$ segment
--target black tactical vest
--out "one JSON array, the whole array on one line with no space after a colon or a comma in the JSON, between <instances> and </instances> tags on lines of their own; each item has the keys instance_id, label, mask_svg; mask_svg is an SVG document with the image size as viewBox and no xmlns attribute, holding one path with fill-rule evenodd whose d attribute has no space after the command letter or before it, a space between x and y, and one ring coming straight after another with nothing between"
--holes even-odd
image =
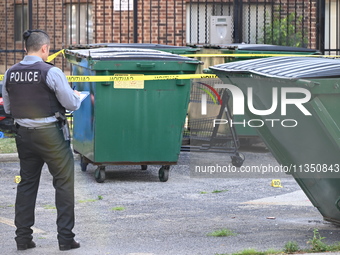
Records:
<instances>
[{"instance_id":1,"label":"black tactical vest","mask_svg":"<svg viewBox=\"0 0 340 255\"><path fill-rule=\"evenodd\" d=\"M40 118L52 116L57 112L65 113L65 108L61 106L61 105L56 97L55 92L50 89L47 84L46 79L48 71L53 67L53 65L40 61L39 61L31 65L25 65L18 63L9 69L6 75L6 86L9 96L11 113L13 118Z\"/></svg>"}]
</instances>

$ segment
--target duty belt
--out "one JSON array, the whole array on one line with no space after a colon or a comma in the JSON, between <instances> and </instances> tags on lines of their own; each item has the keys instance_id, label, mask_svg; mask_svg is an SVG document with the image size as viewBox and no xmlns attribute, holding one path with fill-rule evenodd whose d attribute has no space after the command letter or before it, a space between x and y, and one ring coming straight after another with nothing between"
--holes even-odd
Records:
<instances>
[{"instance_id":1,"label":"duty belt","mask_svg":"<svg viewBox=\"0 0 340 255\"><path fill-rule=\"evenodd\" d=\"M54 123L51 123L47 125L36 127L25 127L20 125L16 123L16 127L19 128L21 128L31 130L45 129L46 128L58 127L58 123L56 122L52 122Z\"/></svg>"}]
</instances>

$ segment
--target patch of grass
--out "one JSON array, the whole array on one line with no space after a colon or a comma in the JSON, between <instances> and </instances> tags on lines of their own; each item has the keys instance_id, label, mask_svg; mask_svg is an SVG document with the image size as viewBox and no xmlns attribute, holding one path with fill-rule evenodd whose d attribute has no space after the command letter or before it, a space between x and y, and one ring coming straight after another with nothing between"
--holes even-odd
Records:
<instances>
[{"instance_id":1,"label":"patch of grass","mask_svg":"<svg viewBox=\"0 0 340 255\"><path fill-rule=\"evenodd\" d=\"M218 193L227 192L229 190L215 190L211 193Z\"/></svg>"},{"instance_id":2,"label":"patch of grass","mask_svg":"<svg viewBox=\"0 0 340 255\"><path fill-rule=\"evenodd\" d=\"M14 207L16 205L11 204L13 205L8 205L0 206L0 208Z\"/></svg>"},{"instance_id":3,"label":"patch of grass","mask_svg":"<svg viewBox=\"0 0 340 255\"><path fill-rule=\"evenodd\" d=\"M254 249L247 249L240 252L231 254L234 255L267 255L265 252L261 252L257 251Z\"/></svg>"},{"instance_id":4,"label":"patch of grass","mask_svg":"<svg viewBox=\"0 0 340 255\"><path fill-rule=\"evenodd\" d=\"M52 205L44 205L43 208L46 209L56 209L56 206Z\"/></svg>"},{"instance_id":5,"label":"patch of grass","mask_svg":"<svg viewBox=\"0 0 340 255\"><path fill-rule=\"evenodd\" d=\"M112 208L113 211L121 211L125 210L125 208L121 206L117 207Z\"/></svg>"},{"instance_id":6,"label":"patch of grass","mask_svg":"<svg viewBox=\"0 0 340 255\"><path fill-rule=\"evenodd\" d=\"M217 230L213 232L207 234L207 236L222 237L234 236L236 235L232 230L226 229L219 229L221 230Z\"/></svg>"},{"instance_id":7,"label":"patch of grass","mask_svg":"<svg viewBox=\"0 0 340 255\"><path fill-rule=\"evenodd\" d=\"M76 201L79 203L83 203L94 202L98 200L102 200L104 198L102 196L98 195L97 199L92 199L80 200Z\"/></svg>"},{"instance_id":8,"label":"patch of grass","mask_svg":"<svg viewBox=\"0 0 340 255\"><path fill-rule=\"evenodd\" d=\"M284 252L289 253L291 253L296 252L300 250L299 245L298 246L297 242L293 241L290 241L286 243L284 247Z\"/></svg>"},{"instance_id":9,"label":"patch of grass","mask_svg":"<svg viewBox=\"0 0 340 255\"><path fill-rule=\"evenodd\" d=\"M340 242L337 243L332 245L329 245L328 247L328 251L340 251Z\"/></svg>"},{"instance_id":10,"label":"patch of grass","mask_svg":"<svg viewBox=\"0 0 340 255\"><path fill-rule=\"evenodd\" d=\"M268 255L283 254L282 251L278 251L273 249L269 249L266 251L258 251L254 249L245 249L245 250L235 253L231 254L234 255ZM220 255L224 255L223 254L220 254ZM228 254L224 254L225 255L227 255Z\"/></svg>"},{"instance_id":11,"label":"patch of grass","mask_svg":"<svg viewBox=\"0 0 340 255\"><path fill-rule=\"evenodd\" d=\"M269 249L266 251L265 252L269 255L282 254L282 251L280 251L273 249Z\"/></svg>"},{"instance_id":12,"label":"patch of grass","mask_svg":"<svg viewBox=\"0 0 340 255\"><path fill-rule=\"evenodd\" d=\"M200 194L204 194L215 193L220 193L229 191L226 189L224 190L215 190L211 192L201 191Z\"/></svg>"},{"instance_id":13,"label":"patch of grass","mask_svg":"<svg viewBox=\"0 0 340 255\"><path fill-rule=\"evenodd\" d=\"M308 242L306 242L312 246L311 251L320 252L328 251L329 246L322 241L326 237L322 237L319 232L318 229L314 229L313 232L313 238L308 240Z\"/></svg>"},{"instance_id":14,"label":"patch of grass","mask_svg":"<svg viewBox=\"0 0 340 255\"><path fill-rule=\"evenodd\" d=\"M98 201L95 199L88 199L86 200L78 200L78 203L85 203Z\"/></svg>"},{"instance_id":15,"label":"patch of grass","mask_svg":"<svg viewBox=\"0 0 340 255\"><path fill-rule=\"evenodd\" d=\"M0 139L0 154L9 153L17 153L17 150L15 140L14 138L4 138Z\"/></svg>"},{"instance_id":16,"label":"patch of grass","mask_svg":"<svg viewBox=\"0 0 340 255\"><path fill-rule=\"evenodd\" d=\"M266 251L258 251L254 249L248 249L238 252L230 254L232 255L263 255L294 254L308 253L319 252L329 252L340 251L340 242L336 243L332 245L328 245L322 241L326 238L321 236L318 230L319 229L314 229L313 232L313 237L306 242L311 245L311 249L300 249L298 245L295 241L290 241L285 244L283 251L279 251L270 249ZM215 254L218 255L229 255L227 254Z\"/></svg>"}]
</instances>

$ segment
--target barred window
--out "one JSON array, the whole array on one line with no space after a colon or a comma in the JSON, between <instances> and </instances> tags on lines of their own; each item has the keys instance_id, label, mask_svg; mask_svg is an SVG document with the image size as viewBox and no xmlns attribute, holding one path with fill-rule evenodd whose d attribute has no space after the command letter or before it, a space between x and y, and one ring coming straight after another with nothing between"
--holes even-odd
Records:
<instances>
[{"instance_id":1,"label":"barred window","mask_svg":"<svg viewBox=\"0 0 340 255\"><path fill-rule=\"evenodd\" d=\"M80 4L67 4L66 13L66 18L67 26L66 32L67 44L87 44L92 43L93 37L93 33L92 10L92 4L82 3Z\"/></svg>"},{"instance_id":2,"label":"barred window","mask_svg":"<svg viewBox=\"0 0 340 255\"><path fill-rule=\"evenodd\" d=\"M15 12L14 27L14 31L15 41L22 41L22 35L24 31L28 29L28 10L27 5L19 4L15 4Z\"/></svg>"}]
</instances>

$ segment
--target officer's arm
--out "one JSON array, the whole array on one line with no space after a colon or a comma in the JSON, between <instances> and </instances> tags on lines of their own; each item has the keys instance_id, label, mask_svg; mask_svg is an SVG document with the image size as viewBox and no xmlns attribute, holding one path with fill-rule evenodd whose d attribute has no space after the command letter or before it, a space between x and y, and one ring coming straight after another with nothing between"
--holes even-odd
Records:
<instances>
[{"instance_id":1,"label":"officer's arm","mask_svg":"<svg viewBox=\"0 0 340 255\"><path fill-rule=\"evenodd\" d=\"M9 97L6 87L7 75L7 71L4 76L2 89L2 93L3 103L4 109L7 114L10 114L10 104Z\"/></svg>"},{"instance_id":2,"label":"officer's arm","mask_svg":"<svg viewBox=\"0 0 340 255\"><path fill-rule=\"evenodd\" d=\"M80 106L80 98L78 94L74 91L71 88L65 75L59 68L54 67L49 70L47 77L47 82L50 87L51 85L51 89L55 91L56 96L58 100L61 104L64 107L68 110L72 111L77 110Z\"/></svg>"}]
</instances>

